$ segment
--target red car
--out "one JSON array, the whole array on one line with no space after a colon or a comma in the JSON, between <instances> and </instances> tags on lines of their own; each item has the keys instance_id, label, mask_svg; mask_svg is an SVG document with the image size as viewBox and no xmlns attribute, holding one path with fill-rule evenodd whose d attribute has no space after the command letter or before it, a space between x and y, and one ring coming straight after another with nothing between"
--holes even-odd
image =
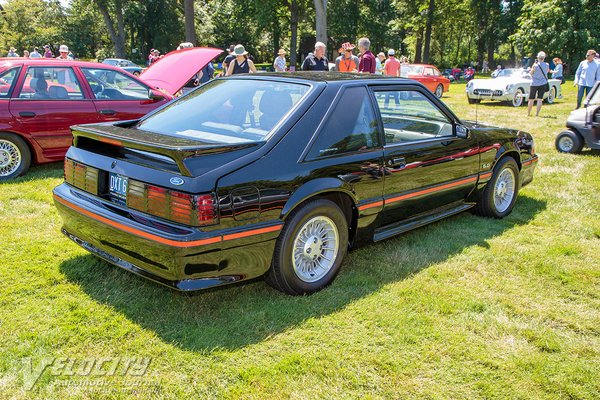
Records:
<instances>
[{"instance_id":1,"label":"red car","mask_svg":"<svg viewBox=\"0 0 600 400\"><path fill-rule=\"evenodd\" d=\"M146 71L138 78L116 67L104 64L74 61L61 61L53 59L36 59L0 58L0 180L7 180L24 174L32 163L39 164L62 160L72 141L70 125L137 119L172 100L174 96L195 74L220 53L221 49L193 48L170 53Z\"/></svg>"},{"instance_id":2,"label":"red car","mask_svg":"<svg viewBox=\"0 0 600 400\"><path fill-rule=\"evenodd\" d=\"M439 98L441 98L444 92L449 92L450 80L442 75L438 69L435 66L426 64L408 64L406 65L401 65L400 73L401 77L417 80L424 85Z\"/></svg>"}]
</instances>

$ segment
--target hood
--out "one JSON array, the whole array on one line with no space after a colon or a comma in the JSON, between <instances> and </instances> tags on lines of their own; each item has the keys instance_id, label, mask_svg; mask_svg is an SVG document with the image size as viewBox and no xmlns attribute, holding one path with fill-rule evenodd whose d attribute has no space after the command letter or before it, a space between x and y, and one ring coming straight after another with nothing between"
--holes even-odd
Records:
<instances>
[{"instance_id":1,"label":"hood","mask_svg":"<svg viewBox=\"0 0 600 400\"><path fill-rule=\"evenodd\" d=\"M152 87L163 89L173 96L197 73L216 57L224 51L220 49L210 48L188 48L170 52L161 59L153 64L141 74L140 79Z\"/></svg>"},{"instance_id":2,"label":"hood","mask_svg":"<svg viewBox=\"0 0 600 400\"><path fill-rule=\"evenodd\" d=\"M473 88L477 88L494 89L503 90L508 86L506 85L515 84L516 80L510 77L505 78L483 79L476 79L472 80L473 84Z\"/></svg>"}]
</instances>

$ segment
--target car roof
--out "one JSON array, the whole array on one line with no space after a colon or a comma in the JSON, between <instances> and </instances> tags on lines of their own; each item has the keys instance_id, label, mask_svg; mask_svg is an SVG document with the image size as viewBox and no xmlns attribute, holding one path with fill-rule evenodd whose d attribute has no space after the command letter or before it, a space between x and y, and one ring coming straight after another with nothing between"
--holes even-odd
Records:
<instances>
[{"instance_id":1,"label":"car roof","mask_svg":"<svg viewBox=\"0 0 600 400\"><path fill-rule=\"evenodd\" d=\"M266 73L248 74L241 74L228 77L228 79L257 79L266 78L274 80L287 80L296 82L301 81L318 83L339 82L350 82L371 81L379 83L410 84L414 84L415 81L403 78L389 77L383 75L371 74L350 73L338 72L312 71L299 71L297 72Z\"/></svg>"},{"instance_id":2,"label":"car roof","mask_svg":"<svg viewBox=\"0 0 600 400\"><path fill-rule=\"evenodd\" d=\"M67 60L36 58L32 59L28 58L0 58L0 68L6 68L14 66L30 66L34 65L51 66L71 67L73 66L86 67L99 68L97 67L112 69L119 71L120 70L112 66L95 62Z\"/></svg>"},{"instance_id":3,"label":"car roof","mask_svg":"<svg viewBox=\"0 0 600 400\"><path fill-rule=\"evenodd\" d=\"M410 64L408 65L413 66L430 67L438 69L437 68L437 67L433 65L429 64Z\"/></svg>"}]
</instances>

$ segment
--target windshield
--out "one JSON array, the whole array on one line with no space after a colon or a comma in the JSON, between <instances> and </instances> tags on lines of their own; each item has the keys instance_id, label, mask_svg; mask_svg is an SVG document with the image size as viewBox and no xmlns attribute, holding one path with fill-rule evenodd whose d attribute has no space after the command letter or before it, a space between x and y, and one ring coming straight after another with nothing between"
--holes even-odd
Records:
<instances>
[{"instance_id":1,"label":"windshield","mask_svg":"<svg viewBox=\"0 0 600 400\"><path fill-rule=\"evenodd\" d=\"M422 75L423 73L424 68L421 66L405 65L401 65L400 72L400 76L405 78L409 75Z\"/></svg>"},{"instance_id":2,"label":"windshield","mask_svg":"<svg viewBox=\"0 0 600 400\"><path fill-rule=\"evenodd\" d=\"M524 70L518 69L503 69L498 72L497 77L525 77L527 74Z\"/></svg>"},{"instance_id":3,"label":"windshield","mask_svg":"<svg viewBox=\"0 0 600 400\"><path fill-rule=\"evenodd\" d=\"M253 80L227 79L212 81L139 123L137 128L157 133L200 140L204 142L225 143L231 144L265 140L268 134L277 124L304 96L309 90L309 85Z\"/></svg>"}]
</instances>

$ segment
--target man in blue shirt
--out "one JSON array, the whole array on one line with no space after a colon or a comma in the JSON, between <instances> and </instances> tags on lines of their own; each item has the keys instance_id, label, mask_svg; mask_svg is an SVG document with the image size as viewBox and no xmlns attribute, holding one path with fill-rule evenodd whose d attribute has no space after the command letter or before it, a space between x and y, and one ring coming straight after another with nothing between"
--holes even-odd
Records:
<instances>
[{"instance_id":1,"label":"man in blue shirt","mask_svg":"<svg viewBox=\"0 0 600 400\"><path fill-rule=\"evenodd\" d=\"M574 85L578 85L577 105L576 109L580 108L583 99L585 95L589 94L596 81L600 81L600 63L594 59L596 55L595 50L587 50L586 59L580 63L575 75Z\"/></svg>"}]
</instances>

